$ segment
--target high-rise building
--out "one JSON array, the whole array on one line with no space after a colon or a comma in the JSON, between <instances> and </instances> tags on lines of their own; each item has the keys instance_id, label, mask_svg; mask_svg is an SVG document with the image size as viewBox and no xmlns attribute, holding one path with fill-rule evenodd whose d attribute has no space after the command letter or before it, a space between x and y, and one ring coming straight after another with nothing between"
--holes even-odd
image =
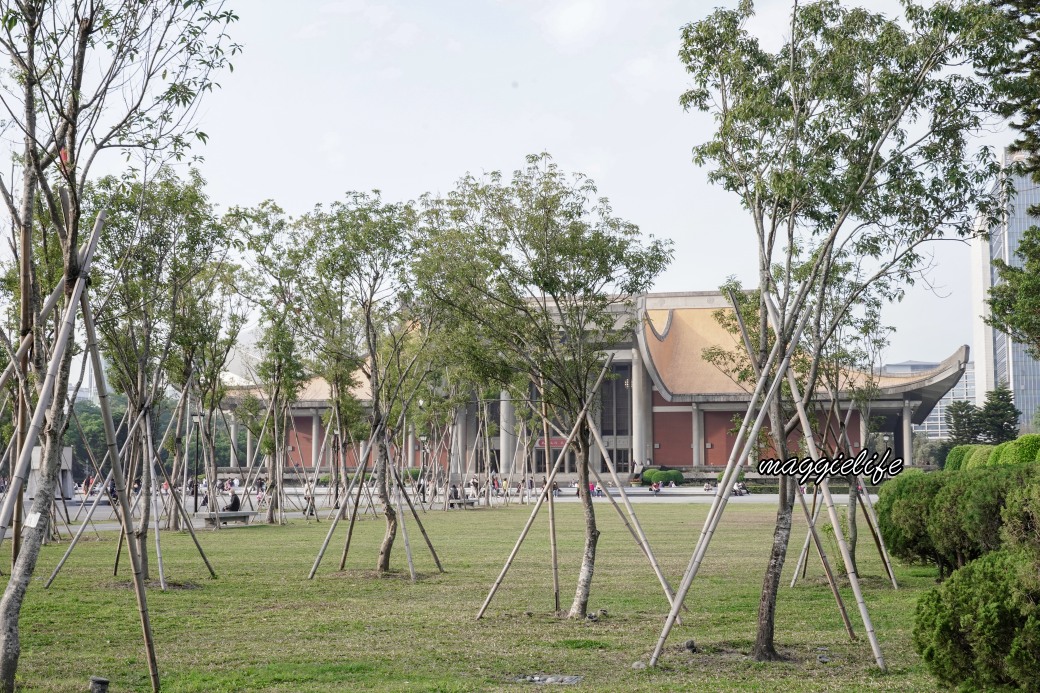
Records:
<instances>
[{"instance_id":1,"label":"high-rise building","mask_svg":"<svg viewBox=\"0 0 1040 693\"><path fill-rule=\"evenodd\" d=\"M1040 363L1028 354L1025 346L1003 333L985 324L984 317L990 312L985 302L989 289L1000 280L992 261L999 258L1010 265L1021 266L1021 259L1015 254L1025 231L1040 221L1027 213L1029 208L1040 203L1040 186L1027 175L1014 174L1009 171L1016 194L1008 203L1008 211L1004 223L989 229L988 238L977 237L972 243L972 288L974 357L976 365L975 404L983 405L986 393L1004 381L1013 392L1016 407L1021 411L1020 426L1023 433L1031 431L1035 415L1040 405ZM1018 153L1007 153L1004 164L1009 164L1022 155Z\"/></svg>"}]
</instances>

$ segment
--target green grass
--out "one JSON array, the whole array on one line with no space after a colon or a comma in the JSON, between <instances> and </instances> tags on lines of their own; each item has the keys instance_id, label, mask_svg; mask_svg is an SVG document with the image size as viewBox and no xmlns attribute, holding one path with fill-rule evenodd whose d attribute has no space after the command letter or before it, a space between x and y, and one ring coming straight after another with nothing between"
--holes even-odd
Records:
<instances>
[{"instance_id":1,"label":"green grass","mask_svg":"<svg viewBox=\"0 0 1040 693\"><path fill-rule=\"evenodd\" d=\"M396 574L380 578L372 573L383 520L369 517L358 522L346 572L336 572L346 527L342 524L314 581L305 578L329 525L299 522L283 527L253 526L199 534L219 579L210 579L187 534L163 534L164 563L171 590L150 589L148 599L164 692L405 690L437 691L514 689L531 686L514 682L518 676L533 674L583 675L583 690L935 690L936 686L909 644L914 608L919 592L935 583L933 570L899 568L900 591L887 586L869 535L861 530L860 569L865 579L867 601L890 671L883 675L876 668L849 589L842 590L860 639L848 641L817 560L811 561L809 580L786 588L805 533L797 521L777 612L777 643L789 661L757 664L746 657L754 640L758 598L776 509L766 505L730 506L687 601L690 611L673 631L658 670L633 670L633 661L647 661L660 632L667 605L660 586L626 530L606 504L596 504L602 530L590 609L608 612L595 623L554 618L546 521L540 517L484 619L474 618L528 516L526 508L427 513L423 518L448 573L438 574L413 521L408 527L420 581L410 583L400 534L393 558ZM26 691L82 691L93 674L110 678L113 691L148 690L149 684L136 607L124 556L119 577L112 577L115 534L83 542L48 591L41 586L66 548L65 542L44 547L22 614L19 683ZM643 504L636 510L669 579L677 586L705 517L707 505ZM573 594L581 548L580 509L575 503L558 505L561 603L566 610ZM700 650L689 654L681 645L692 637Z\"/></svg>"}]
</instances>

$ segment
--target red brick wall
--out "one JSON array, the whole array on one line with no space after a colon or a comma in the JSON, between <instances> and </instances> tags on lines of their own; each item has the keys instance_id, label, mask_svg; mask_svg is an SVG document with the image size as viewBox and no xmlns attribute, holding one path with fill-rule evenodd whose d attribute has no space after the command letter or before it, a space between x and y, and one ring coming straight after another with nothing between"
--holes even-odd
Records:
<instances>
[{"instance_id":1,"label":"red brick wall","mask_svg":"<svg viewBox=\"0 0 1040 693\"><path fill-rule=\"evenodd\" d=\"M692 465L692 410L681 412L654 412L653 432L655 447L653 454L654 465L663 465L675 467L688 467Z\"/></svg>"},{"instance_id":2,"label":"red brick wall","mask_svg":"<svg viewBox=\"0 0 1040 693\"><path fill-rule=\"evenodd\" d=\"M291 467L298 465L308 468L312 466L311 458L312 454L312 419L310 415L294 417L294 426L289 430L288 443L293 449L288 454L287 465Z\"/></svg>"},{"instance_id":3,"label":"red brick wall","mask_svg":"<svg viewBox=\"0 0 1040 693\"><path fill-rule=\"evenodd\" d=\"M704 411L704 439L706 444L710 443L712 447L704 449L704 462L706 466L713 466L724 467L735 442L735 436L728 431L734 427L733 417L736 412L712 411Z\"/></svg>"}]
</instances>

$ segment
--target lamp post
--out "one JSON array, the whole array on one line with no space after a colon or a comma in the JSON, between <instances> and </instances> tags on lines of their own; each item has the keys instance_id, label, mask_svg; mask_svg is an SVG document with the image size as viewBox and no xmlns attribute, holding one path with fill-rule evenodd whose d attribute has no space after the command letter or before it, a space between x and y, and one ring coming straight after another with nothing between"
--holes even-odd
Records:
<instances>
[{"instance_id":1,"label":"lamp post","mask_svg":"<svg viewBox=\"0 0 1040 693\"><path fill-rule=\"evenodd\" d=\"M428 436L422 433L419 437L421 447L420 448L420 487L422 491L421 496L421 502L425 503L426 489L426 483L425 479L426 473L425 463L426 457L426 445Z\"/></svg>"},{"instance_id":2,"label":"lamp post","mask_svg":"<svg viewBox=\"0 0 1040 693\"><path fill-rule=\"evenodd\" d=\"M201 414L193 414L192 417L193 424L195 425L195 447L194 470L193 484L194 494L194 512L198 513L198 462L200 451L200 442Z\"/></svg>"}]
</instances>

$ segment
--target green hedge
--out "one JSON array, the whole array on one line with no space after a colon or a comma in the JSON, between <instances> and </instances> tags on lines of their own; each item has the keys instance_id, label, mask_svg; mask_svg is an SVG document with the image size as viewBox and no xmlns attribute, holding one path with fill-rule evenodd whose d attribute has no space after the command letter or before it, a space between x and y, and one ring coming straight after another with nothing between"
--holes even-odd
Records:
<instances>
[{"instance_id":1,"label":"green hedge","mask_svg":"<svg viewBox=\"0 0 1040 693\"><path fill-rule=\"evenodd\" d=\"M1011 457L1008 453L1010 447L1013 441L1007 441L996 446L991 452L985 466L996 466L1008 464Z\"/></svg>"},{"instance_id":2,"label":"green hedge","mask_svg":"<svg viewBox=\"0 0 1040 693\"><path fill-rule=\"evenodd\" d=\"M962 468L966 459L974 451L975 445L960 445L951 449L947 456L943 469L949 471L955 471Z\"/></svg>"},{"instance_id":3,"label":"green hedge","mask_svg":"<svg viewBox=\"0 0 1040 693\"><path fill-rule=\"evenodd\" d=\"M1040 555L1040 474L1034 466L1032 479L1027 480L1009 492L1004 507L1001 512L1003 522L1001 531L1003 543L1007 546L1028 549ZM1040 574L1035 576L1040 582Z\"/></svg>"},{"instance_id":4,"label":"green hedge","mask_svg":"<svg viewBox=\"0 0 1040 693\"><path fill-rule=\"evenodd\" d=\"M908 563L915 564L927 563L938 564L940 558L928 531L928 521L934 499L950 475L937 472L927 473L912 469L882 483L878 492L879 497L876 508L880 530L886 546L891 554Z\"/></svg>"},{"instance_id":5,"label":"green hedge","mask_svg":"<svg viewBox=\"0 0 1040 693\"><path fill-rule=\"evenodd\" d=\"M951 473L931 504L926 528L939 559L940 570L944 573L954 568L958 568L1001 546L1000 530L1002 524L1001 509L1012 486L1014 468L984 468L964 470Z\"/></svg>"},{"instance_id":6,"label":"green hedge","mask_svg":"<svg viewBox=\"0 0 1040 693\"><path fill-rule=\"evenodd\" d=\"M666 470L658 473L656 480L661 484L666 485L673 482L677 485L681 485L685 480L683 473L678 470Z\"/></svg>"},{"instance_id":7,"label":"green hedge","mask_svg":"<svg viewBox=\"0 0 1040 693\"><path fill-rule=\"evenodd\" d=\"M641 477L641 481L642 485L649 486L657 481L657 475L662 471L657 469L647 469L642 472Z\"/></svg>"},{"instance_id":8,"label":"green hedge","mask_svg":"<svg viewBox=\"0 0 1040 693\"><path fill-rule=\"evenodd\" d=\"M925 593L918 602L913 633L914 646L934 675L945 684L975 690L995 690L1009 686L1036 691L1040 682L1040 609L1035 608L1040 599L1040 591L1024 589L1019 576L1036 570L1035 555L1025 551L1002 550L990 553L958 570L944 584Z\"/></svg>"},{"instance_id":9,"label":"green hedge","mask_svg":"<svg viewBox=\"0 0 1040 693\"><path fill-rule=\"evenodd\" d=\"M1027 434L1020 437L1013 441L1003 444L1007 447L1000 463L1013 465L1020 464L1028 464L1038 461L1038 456L1040 456L1040 434Z\"/></svg>"},{"instance_id":10,"label":"green hedge","mask_svg":"<svg viewBox=\"0 0 1040 693\"><path fill-rule=\"evenodd\" d=\"M991 445L976 445L970 456L966 459L962 469L976 469L987 465L995 446Z\"/></svg>"}]
</instances>

